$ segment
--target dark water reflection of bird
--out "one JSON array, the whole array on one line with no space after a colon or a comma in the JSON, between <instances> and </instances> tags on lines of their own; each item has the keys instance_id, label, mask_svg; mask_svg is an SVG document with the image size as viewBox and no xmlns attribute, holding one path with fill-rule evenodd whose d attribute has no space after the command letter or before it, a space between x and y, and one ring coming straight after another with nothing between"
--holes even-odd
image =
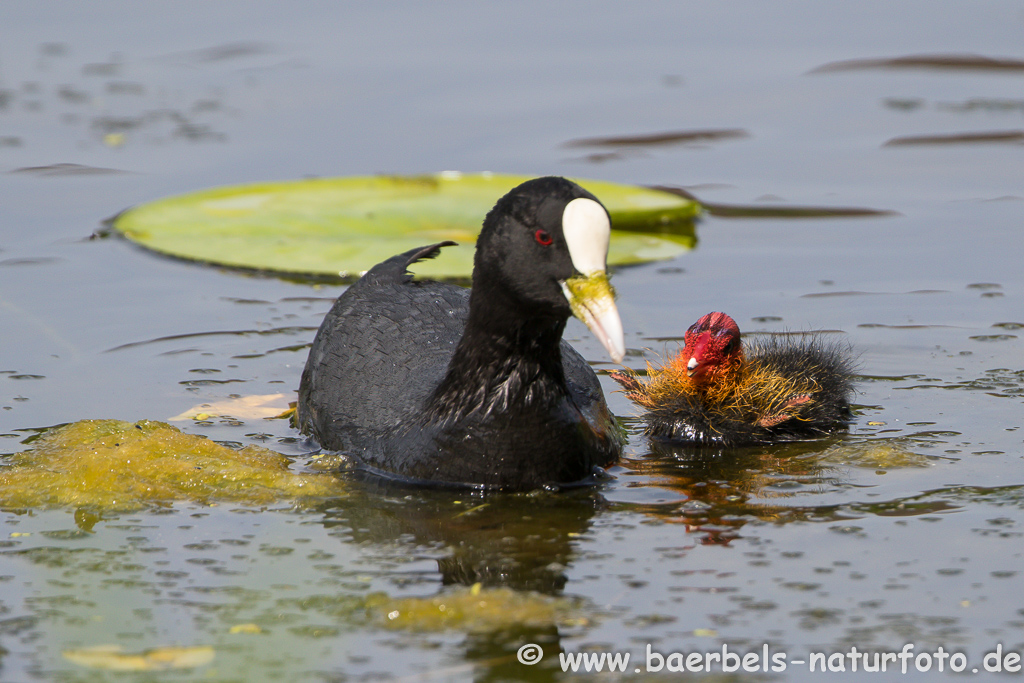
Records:
<instances>
[{"instance_id":1,"label":"dark water reflection of bird","mask_svg":"<svg viewBox=\"0 0 1024 683\"><path fill-rule=\"evenodd\" d=\"M411 581L423 581L445 589L459 587L511 588L515 591L561 597L568 580L567 573L578 555L578 540L586 535L596 514L608 506L596 487L584 487L556 492L512 493L482 493L416 487L376 477L363 477L353 483L352 495L343 503L324 510L323 525L345 528L346 544L380 548L379 564L388 564L388 555L405 561L418 556L436 558L437 574L409 576ZM492 630L468 632L462 645L464 661L439 674L459 679L482 681L520 680L526 667L515 658L518 648L530 642L543 647L545 660L529 669L531 681L556 681L561 674L556 653L562 650L563 625L554 622L547 624L507 624Z\"/></svg>"},{"instance_id":2,"label":"dark water reflection of bird","mask_svg":"<svg viewBox=\"0 0 1024 683\"><path fill-rule=\"evenodd\" d=\"M830 439L738 448L687 444L661 439L650 439L647 453L623 459L621 464L635 484L671 492L679 496L669 504L648 506L647 513L664 521L683 525L688 533L697 534L701 544L727 544L739 536L741 527L754 520L779 522L802 520L811 509L782 502L811 488L840 484L839 474L833 466L814 457L836 440ZM788 487L796 483L796 490Z\"/></svg>"},{"instance_id":3,"label":"dark water reflection of bird","mask_svg":"<svg viewBox=\"0 0 1024 683\"><path fill-rule=\"evenodd\" d=\"M555 493L543 491L527 494L493 493L485 495L441 489L416 488L377 478L367 478L359 483L359 493L343 506L325 510L324 524L347 526L353 542L374 544L391 549L398 541L407 551L437 557L438 580L444 585L503 587L552 595L560 594L567 581L565 572L575 557L577 539L588 531L594 515L607 505L596 488L582 488Z\"/></svg>"}]
</instances>

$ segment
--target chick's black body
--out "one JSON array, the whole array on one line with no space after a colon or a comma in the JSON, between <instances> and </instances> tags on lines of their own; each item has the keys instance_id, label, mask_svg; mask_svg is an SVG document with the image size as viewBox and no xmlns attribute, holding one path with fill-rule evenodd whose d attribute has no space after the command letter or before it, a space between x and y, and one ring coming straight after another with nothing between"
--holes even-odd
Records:
<instances>
[{"instance_id":1,"label":"chick's black body","mask_svg":"<svg viewBox=\"0 0 1024 683\"><path fill-rule=\"evenodd\" d=\"M536 230L550 230L557 249L557 224L567 200L589 194L563 179L541 179L525 192L504 198L488 216L477 246L472 291L432 281L414 281L405 269L417 260L434 257L447 242L397 255L375 266L336 301L317 333L300 383L298 413L300 428L312 434L324 448L347 453L372 470L406 480L524 490L548 484L577 482L617 458L622 439L605 403L597 377L584 359L560 338L571 310L557 282L572 275L571 261L534 240Z\"/></svg>"}]
</instances>

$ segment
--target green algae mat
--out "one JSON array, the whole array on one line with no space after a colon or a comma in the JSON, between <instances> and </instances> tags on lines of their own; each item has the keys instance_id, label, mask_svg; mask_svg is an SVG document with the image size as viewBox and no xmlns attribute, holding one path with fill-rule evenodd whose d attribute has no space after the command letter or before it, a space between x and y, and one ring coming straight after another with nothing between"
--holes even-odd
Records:
<instances>
[{"instance_id":1,"label":"green algae mat","mask_svg":"<svg viewBox=\"0 0 1024 683\"><path fill-rule=\"evenodd\" d=\"M186 434L167 424L153 421L84 420L49 431L33 442L30 449L5 458L0 469L0 509L11 510L58 508L78 508L102 512L123 512L185 500L201 503L229 502L257 506L301 498L343 497L345 488L338 478L328 473L293 473L288 457L253 444L237 451L198 435Z\"/></svg>"},{"instance_id":2,"label":"green algae mat","mask_svg":"<svg viewBox=\"0 0 1024 683\"><path fill-rule=\"evenodd\" d=\"M475 240L485 215L500 197L530 176L447 173L422 176L370 176L312 179L222 187L156 200L124 211L112 220L112 229L148 249L171 256L223 266L291 274L353 278L392 255L438 241L453 240L462 247L446 249L439 258L417 264L416 273L440 278L465 278L471 275ZM611 214L613 229L608 264L626 265L673 258L693 248L696 242L694 221L701 211L700 204L673 194L643 187L580 179L575 180L601 200Z\"/></svg>"}]
</instances>

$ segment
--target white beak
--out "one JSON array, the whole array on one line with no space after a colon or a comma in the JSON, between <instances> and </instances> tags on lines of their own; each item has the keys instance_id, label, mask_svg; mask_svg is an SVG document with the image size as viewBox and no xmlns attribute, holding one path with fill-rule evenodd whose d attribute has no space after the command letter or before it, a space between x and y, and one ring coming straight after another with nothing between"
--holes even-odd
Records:
<instances>
[{"instance_id":1,"label":"white beak","mask_svg":"<svg viewBox=\"0 0 1024 683\"><path fill-rule=\"evenodd\" d=\"M620 363L625 355L624 336L621 320L614 302L614 293L606 275L606 263L610 234L610 220L603 206L589 198L577 198L567 204L562 216L563 232L574 268L584 276L572 278L562 283L562 288L575 316L585 323L607 350L613 361Z\"/></svg>"}]
</instances>

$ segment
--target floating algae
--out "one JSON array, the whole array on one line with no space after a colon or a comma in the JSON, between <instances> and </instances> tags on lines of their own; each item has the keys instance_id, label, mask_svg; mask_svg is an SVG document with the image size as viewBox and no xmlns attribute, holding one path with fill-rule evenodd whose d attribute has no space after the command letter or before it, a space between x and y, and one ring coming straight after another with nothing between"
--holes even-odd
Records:
<instances>
[{"instance_id":1,"label":"floating algae","mask_svg":"<svg viewBox=\"0 0 1024 683\"><path fill-rule=\"evenodd\" d=\"M212 647L207 646L185 647L168 647L158 648L139 653L125 653L120 645L102 645L83 649L63 651L62 655L71 662L91 668L115 671L157 671L175 669L195 668L209 663L214 659L215 653Z\"/></svg>"},{"instance_id":2,"label":"floating algae","mask_svg":"<svg viewBox=\"0 0 1024 683\"><path fill-rule=\"evenodd\" d=\"M132 423L113 420L84 420L51 431L34 441L30 450L10 456L0 471L0 508L9 509L74 507L119 512L184 500L206 503L219 501L250 505L264 505L288 498L340 496L344 493L340 480L328 474L301 474L290 471L288 457L255 445L235 450L200 436L185 434L168 424L151 421Z\"/></svg>"},{"instance_id":3,"label":"floating algae","mask_svg":"<svg viewBox=\"0 0 1024 683\"><path fill-rule=\"evenodd\" d=\"M900 440L873 440L861 441L847 440L828 448L819 459L822 465L879 469L898 469L930 466L931 460L928 456L910 450L909 446L914 445Z\"/></svg>"},{"instance_id":4,"label":"floating algae","mask_svg":"<svg viewBox=\"0 0 1024 683\"><path fill-rule=\"evenodd\" d=\"M581 618L573 619L569 616L580 608L568 599L548 596L537 593L517 591L506 587L482 588L479 583L469 587L461 587L428 597L393 598L381 593L370 594L366 599L366 609L372 620L389 628L425 632L437 632L451 629L467 632L486 632L515 627L543 628L554 624L581 625Z\"/></svg>"}]
</instances>

